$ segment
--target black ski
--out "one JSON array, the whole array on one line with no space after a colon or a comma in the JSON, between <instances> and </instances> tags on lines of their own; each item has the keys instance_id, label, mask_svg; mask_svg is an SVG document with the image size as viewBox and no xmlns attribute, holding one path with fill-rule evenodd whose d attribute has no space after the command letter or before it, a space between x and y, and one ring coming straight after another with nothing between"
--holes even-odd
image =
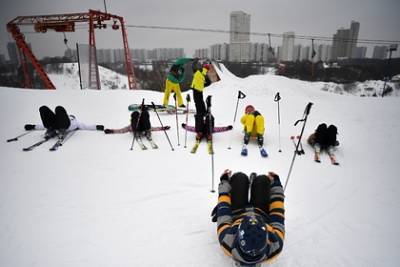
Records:
<instances>
[{"instance_id":1,"label":"black ski","mask_svg":"<svg viewBox=\"0 0 400 267\"><path fill-rule=\"evenodd\" d=\"M137 142L142 150L147 150L147 147L143 142L142 138L138 135L137 137L136 135L136 138Z\"/></svg>"},{"instance_id":2,"label":"black ski","mask_svg":"<svg viewBox=\"0 0 400 267\"><path fill-rule=\"evenodd\" d=\"M36 143L28 147L23 148L23 151L30 151L37 147L53 138L55 136L47 136L43 138L43 139Z\"/></svg>"},{"instance_id":3,"label":"black ski","mask_svg":"<svg viewBox=\"0 0 400 267\"><path fill-rule=\"evenodd\" d=\"M153 148L151 149L158 149L158 145L151 139L153 138L150 138L146 137L147 141L149 142L151 147Z\"/></svg>"},{"instance_id":4,"label":"black ski","mask_svg":"<svg viewBox=\"0 0 400 267\"><path fill-rule=\"evenodd\" d=\"M26 132L25 132L13 138L7 140L7 142L19 141L18 140L19 138L29 134L33 132L34 131L28 131Z\"/></svg>"},{"instance_id":5,"label":"black ski","mask_svg":"<svg viewBox=\"0 0 400 267\"><path fill-rule=\"evenodd\" d=\"M58 138L57 142L48 150L50 151L54 151L58 150L58 148L64 144L67 140L68 139L77 131L75 130L71 131L69 131L59 135Z\"/></svg>"}]
</instances>

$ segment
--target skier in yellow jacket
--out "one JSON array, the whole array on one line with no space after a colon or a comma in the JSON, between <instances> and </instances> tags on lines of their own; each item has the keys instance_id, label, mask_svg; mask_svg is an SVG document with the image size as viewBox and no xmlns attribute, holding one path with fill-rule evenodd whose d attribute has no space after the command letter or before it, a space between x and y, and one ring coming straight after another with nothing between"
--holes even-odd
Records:
<instances>
[{"instance_id":1,"label":"skier in yellow jacket","mask_svg":"<svg viewBox=\"0 0 400 267\"><path fill-rule=\"evenodd\" d=\"M206 112L206 107L204 102L203 95L204 88L208 86L211 82L207 76L207 72L209 71L210 67L210 65L206 63L202 65L199 61L195 61L192 67L194 74L192 82L191 87L193 90L193 98L195 103L196 109L196 115L201 116L205 116Z\"/></svg>"},{"instance_id":2,"label":"skier in yellow jacket","mask_svg":"<svg viewBox=\"0 0 400 267\"><path fill-rule=\"evenodd\" d=\"M268 155L264 147L264 133L265 131L264 118L252 105L248 105L245 109L245 114L241 117L241 122L244 126L244 143L241 154L244 156L247 156L247 146L249 142L251 137L256 137L260 152L263 157L267 157Z\"/></svg>"}]
</instances>

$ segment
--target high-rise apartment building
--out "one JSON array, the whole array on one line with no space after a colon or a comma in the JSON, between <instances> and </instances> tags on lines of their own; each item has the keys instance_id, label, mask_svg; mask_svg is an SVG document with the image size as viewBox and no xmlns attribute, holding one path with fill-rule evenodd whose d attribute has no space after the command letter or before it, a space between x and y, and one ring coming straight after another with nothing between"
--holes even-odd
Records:
<instances>
[{"instance_id":1,"label":"high-rise apartment building","mask_svg":"<svg viewBox=\"0 0 400 267\"><path fill-rule=\"evenodd\" d=\"M367 47L354 47L352 50L352 58L357 59L362 59L366 57Z\"/></svg>"},{"instance_id":2,"label":"high-rise apartment building","mask_svg":"<svg viewBox=\"0 0 400 267\"><path fill-rule=\"evenodd\" d=\"M307 47L302 47L301 51L300 60L309 60L311 59L310 52L311 49L310 46L305 46Z\"/></svg>"},{"instance_id":3,"label":"high-rise apartment building","mask_svg":"<svg viewBox=\"0 0 400 267\"><path fill-rule=\"evenodd\" d=\"M337 33L333 35L332 52L332 59L337 60L335 59L342 58L352 58L352 52L355 47L356 47L357 43L360 25L360 23L355 21L352 21L349 29L345 29L341 28L342 29L337 30Z\"/></svg>"},{"instance_id":4,"label":"high-rise apartment building","mask_svg":"<svg viewBox=\"0 0 400 267\"><path fill-rule=\"evenodd\" d=\"M20 64L20 59L19 52L17 46L15 42L9 42L7 43L7 47L9 58L9 62L12 64ZM32 49L30 43L27 44L30 49Z\"/></svg>"},{"instance_id":5,"label":"high-rise apartment building","mask_svg":"<svg viewBox=\"0 0 400 267\"><path fill-rule=\"evenodd\" d=\"M18 53L17 46L15 42L8 42L7 45L7 49L9 57L9 62L12 64L19 64L20 62Z\"/></svg>"},{"instance_id":6,"label":"high-rise apartment building","mask_svg":"<svg viewBox=\"0 0 400 267\"><path fill-rule=\"evenodd\" d=\"M287 32L283 34L282 47L281 60L284 61L293 61L294 45L294 41L295 33L293 32Z\"/></svg>"},{"instance_id":7,"label":"high-rise apartment building","mask_svg":"<svg viewBox=\"0 0 400 267\"><path fill-rule=\"evenodd\" d=\"M373 51L373 55L372 58L377 59L386 59L387 57L388 51L388 47L386 46L375 46Z\"/></svg>"},{"instance_id":8,"label":"high-rise apartment building","mask_svg":"<svg viewBox=\"0 0 400 267\"><path fill-rule=\"evenodd\" d=\"M293 55L293 61L301 60L300 57L301 55L302 45L296 45L294 46Z\"/></svg>"},{"instance_id":9,"label":"high-rise apartment building","mask_svg":"<svg viewBox=\"0 0 400 267\"><path fill-rule=\"evenodd\" d=\"M249 61L250 59L250 15L242 11L235 11L230 14L230 51L229 55L230 61L234 61L238 62Z\"/></svg>"},{"instance_id":10,"label":"high-rise apartment building","mask_svg":"<svg viewBox=\"0 0 400 267\"><path fill-rule=\"evenodd\" d=\"M210 47L210 59L217 60L229 60L229 44L225 43L221 44L215 44Z\"/></svg>"},{"instance_id":11,"label":"high-rise apartment building","mask_svg":"<svg viewBox=\"0 0 400 267\"><path fill-rule=\"evenodd\" d=\"M203 59L208 58L208 49L204 48L205 49L195 49L194 56L194 57L201 58Z\"/></svg>"}]
</instances>

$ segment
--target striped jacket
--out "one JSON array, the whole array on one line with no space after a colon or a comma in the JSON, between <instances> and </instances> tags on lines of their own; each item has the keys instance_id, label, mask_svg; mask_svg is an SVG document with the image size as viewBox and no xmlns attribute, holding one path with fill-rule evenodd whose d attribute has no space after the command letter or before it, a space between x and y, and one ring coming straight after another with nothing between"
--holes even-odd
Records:
<instances>
[{"instance_id":1,"label":"striped jacket","mask_svg":"<svg viewBox=\"0 0 400 267\"><path fill-rule=\"evenodd\" d=\"M282 186L278 177L276 177L271 185L269 210L268 214L257 208L252 207L248 207L244 210L232 211L231 208L230 184L226 181L222 181L219 186L219 195L217 209L217 231L219 242L224 252L238 262L249 265L259 263L265 261L270 262L276 258L282 250L285 233L284 218L284 195ZM253 214L257 214L263 217L266 223L266 231L268 231L268 248L267 253L256 258L251 258L240 251L237 246L237 240L238 228L244 216Z\"/></svg>"}]
</instances>

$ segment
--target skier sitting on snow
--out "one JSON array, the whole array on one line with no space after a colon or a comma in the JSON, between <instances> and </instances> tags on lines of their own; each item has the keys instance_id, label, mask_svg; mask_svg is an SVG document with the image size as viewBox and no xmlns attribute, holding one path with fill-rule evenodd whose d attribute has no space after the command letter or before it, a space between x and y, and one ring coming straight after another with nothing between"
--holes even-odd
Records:
<instances>
[{"instance_id":1,"label":"skier sitting on snow","mask_svg":"<svg viewBox=\"0 0 400 267\"><path fill-rule=\"evenodd\" d=\"M143 107L143 111L140 113L139 111L135 111L131 113L131 121L130 125L127 126L119 129L106 129L104 130L105 134L123 133L130 132L136 133L139 136L145 136L148 140L152 140L151 133L151 129L150 116L148 111L146 107Z\"/></svg>"},{"instance_id":2,"label":"skier sitting on snow","mask_svg":"<svg viewBox=\"0 0 400 267\"><path fill-rule=\"evenodd\" d=\"M245 114L241 117L241 122L244 126L244 145L242 151L242 155L247 155L247 146L249 142L251 137L256 137L262 156L264 157L268 156L264 148L263 149L264 141L264 130L265 132L264 123L264 118L252 105L248 105L245 109Z\"/></svg>"},{"instance_id":3,"label":"skier sitting on snow","mask_svg":"<svg viewBox=\"0 0 400 267\"><path fill-rule=\"evenodd\" d=\"M46 106L41 106L39 109L40 116L43 124L27 124L24 126L25 130L42 130L46 129L45 137L51 138L57 135L61 137L65 134L72 131L77 130L97 130L104 131L104 125L87 125L78 121L77 120L74 115L68 115L64 107L60 106L56 107L54 112Z\"/></svg>"},{"instance_id":4,"label":"skier sitting on snow","mask_svg":"<svg viewBox=\"0 0 400 267\"><path fill-rule=\"evenodd\" d=\"M208 77L207 74L210 68L210 65L206 63L202 64L197 60L195 60L192 65L192 67L194 75L192 81L191 88L193 91L193 97L195 104L196 110L196 114L199 115L205 116L206 112L206 106L204 102L203 96L203 92L204 88L211 84L211 82Z\"/></svg>"},{"instance_id":5,"label":"skier sitting on snow","mask_svg":"<svg viewBox=\"0 0 400 267\"><path fill-rule=\"evenodd\" d=\"M320 123L314 133L310 135L307 141L314 149L315 153L314 155L314 159L316 162L320 162L320 154L322 150L325 150L329 156L332 164L339 165L337 162L333 152L334 147L340 145L336 138L337 132L337 127L334 125L330 125L328 128L326 123Z\"/></svg>"},{"instance_id":6,"label":"skier sitting on snow","mask_svg":"<svg viewBox=\"0 0 400 267\"><path fill-rule=\"evenodd\" d=\"M217 229L218 239L222 249L227 255L232 257L235 262L240 266L260 266L263 261L270 262L277 257L282 250L285 233L284 218L284 192L278 175L272 172L267 175L258 175L251 173L250 180L246 174L239 172L232 175L231 170L225 170L220 179L218 202L212 213L212 221L217 223ZM250 202L249 199L249 186L250 188Z\"/></svg>"}]
</instances>

